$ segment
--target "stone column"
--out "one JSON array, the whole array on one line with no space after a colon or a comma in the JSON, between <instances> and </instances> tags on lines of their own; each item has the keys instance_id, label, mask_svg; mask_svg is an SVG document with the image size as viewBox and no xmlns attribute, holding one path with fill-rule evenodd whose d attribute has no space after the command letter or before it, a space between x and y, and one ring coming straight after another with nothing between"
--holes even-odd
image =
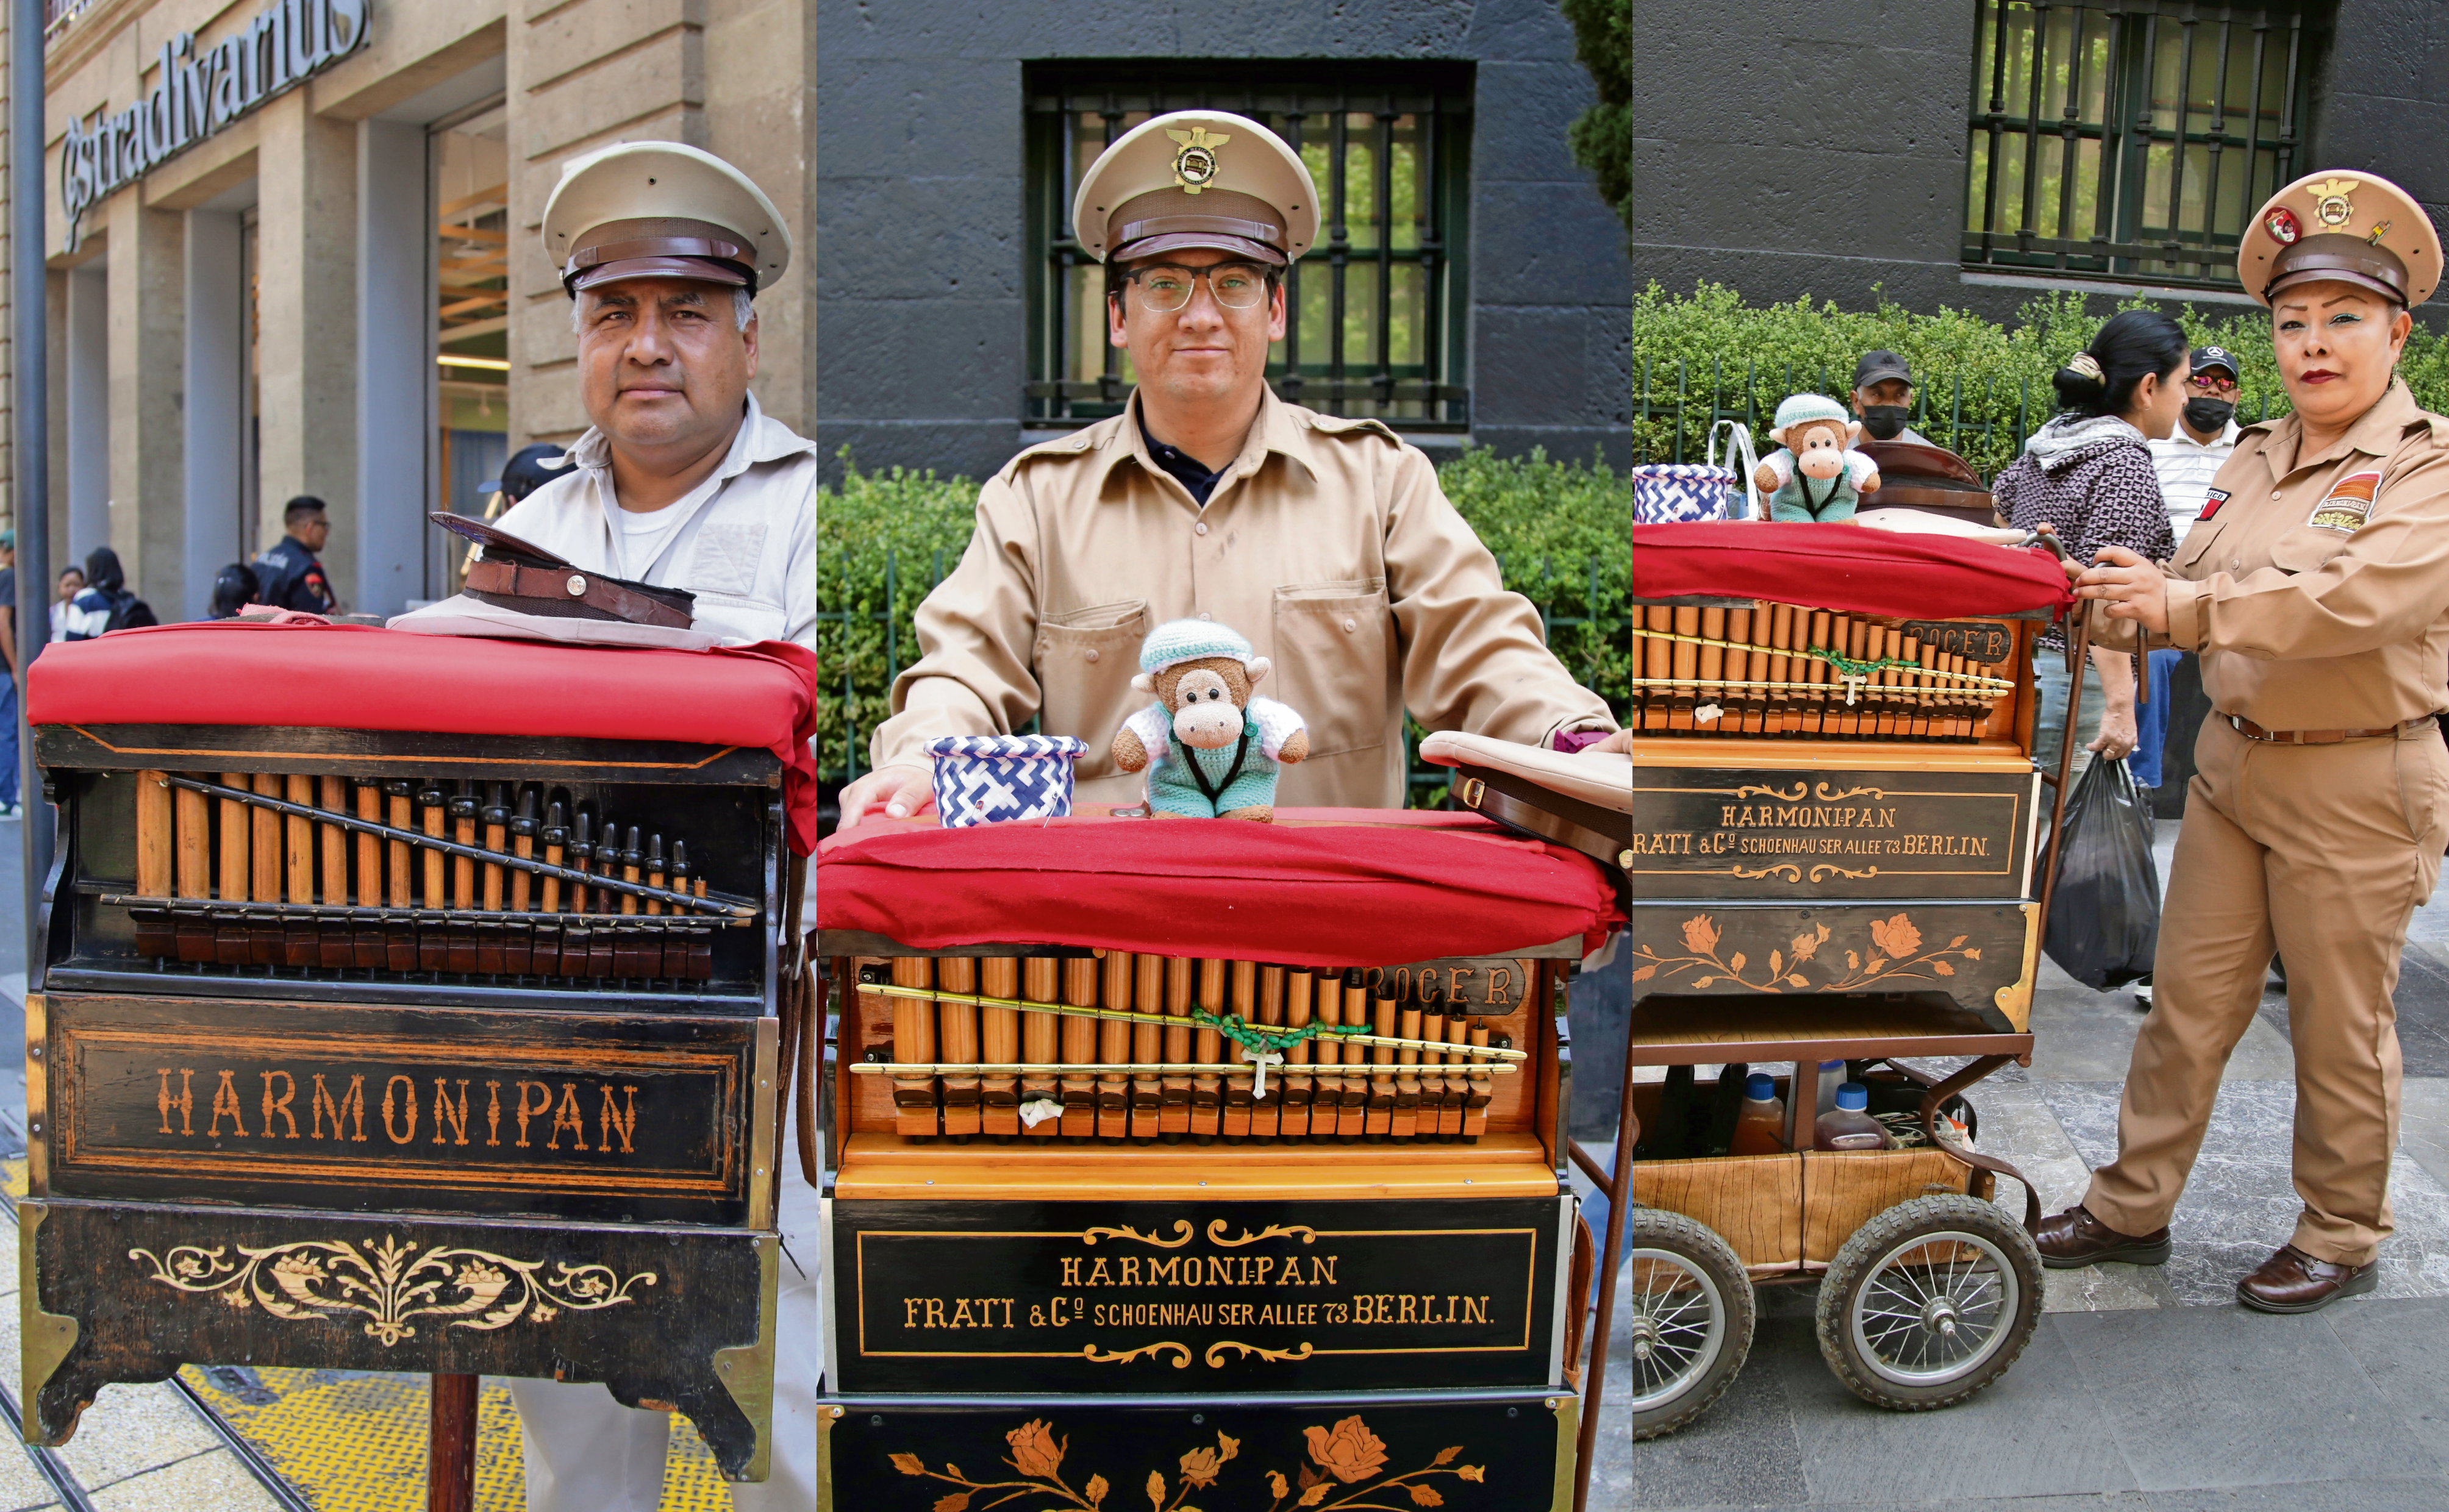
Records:
<instances>
[{"instance_id":1,"label":"stone column","mask_svg":"<svg viewBox=\"0 0 2449 1512\"><path fill-rule=\"evenodd\" d=\"M181 577L183 554L184 227L182 214L145 207L140 192L122 192L108 201L109 543L121 557L128 587L152 603L158 616L175 619L184 599ZM87 541L78 549L88 550L101 542Z\"/></svg>"},{"instance_id":2,"label":"stone column","mask_svg":"<svg viewBox=\"0 0 2449 1512\"><path fill-rule=\"evenodd\" d=\"M317 117L307 109L311 89L299 89L268 103L258 115L260 432L261 549L280 539L282 507L291 496L309 493L326 500L333 532L321 557L344 610L355 610L361 599L357 571L359 531L357 424L357 137L356 123Z\"/></svg>"},{"instance_id":3,"label":"stone column","mask_svg":"<svg viewBox=\"0 0 2449 1512\"><path fill-rule=\"evenodd\" d=\"M185 349L185 404L184 551L183 619L200 619L209 613L214 579L222 565L253 556L252 545L242 540L241 505L245 376L245 301L242 281L242 218L237 213L193 210L186 213L185 282L188 319Z\"/></svg>"},{"instance_id":4,"label":"stone column","mask_svg":"<svg viewBox=\"0 0 2449 1512\"><path fill-rule=\"evenodd\" d=\"M54 571L82 562L86 553L110 539L111 456L110 335L106 257L55 276L66 296L61 300L61 360L54 368L54 490L64 506L59 517L65 535L57 544Z\"/></svg>"},{"instance_id":5,"label":"stone column","mask_svg":"<svg viewBox=\"0 0 2449 1512\"><path fill-rule=\"evenodd\" d=\"M794 239L794 263L778 283L757 295L761 373L753 387L766 414L804 435L813 435L815 424L813 284L816 260L810 184L814 161L815 13L806 0L708 0L704 41L706 148L746 173L771 199Z\"/></svg>"}]
</instances>

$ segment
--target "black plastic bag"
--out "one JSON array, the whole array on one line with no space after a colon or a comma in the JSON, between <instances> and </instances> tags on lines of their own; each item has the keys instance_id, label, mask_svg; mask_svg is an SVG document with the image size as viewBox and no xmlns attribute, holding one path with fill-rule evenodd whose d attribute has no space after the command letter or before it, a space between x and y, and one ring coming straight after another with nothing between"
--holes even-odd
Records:
<instances>
[{"instance_id":1,"label":"black plastic bag","mask_svg":"<svg viewBox=\"0 0 2449 1512\"><path fill-rule=\"evenodd\" d=\"M2160 890L2154 854L2152 813L2123 760L2093 759L2077 782L2064 813L2056 888L2045 928L2044 949L2071 977L2098 992L2121 986L2151 972L2160 915Z\"/></svg>"}]
</instances>

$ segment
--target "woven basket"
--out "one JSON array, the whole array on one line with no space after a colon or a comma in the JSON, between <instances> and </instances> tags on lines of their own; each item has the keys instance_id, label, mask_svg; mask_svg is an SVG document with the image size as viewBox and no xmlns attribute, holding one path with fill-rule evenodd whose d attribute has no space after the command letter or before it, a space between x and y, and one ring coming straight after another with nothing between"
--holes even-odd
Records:
<instances>
[{"instance_id":1,"label":"woven basket","mask_svg":"<svg viewBox=\"0 0 2449 1512\"><path fill-rule=\"evenodd\" d=\"M1071 810L1075 762L1088 747L1077 738L1041 736L941 737L927 744L926 753L935 758L933 787L940 822L945 828L965 828L982 824L1068 816Z\"/></svg>"}]
</instances>

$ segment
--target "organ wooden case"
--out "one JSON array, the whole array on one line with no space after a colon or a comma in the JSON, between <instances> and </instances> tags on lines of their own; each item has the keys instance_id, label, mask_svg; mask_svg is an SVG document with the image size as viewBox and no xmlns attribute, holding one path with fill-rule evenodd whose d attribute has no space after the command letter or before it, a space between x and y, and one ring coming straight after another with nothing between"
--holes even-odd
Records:
<instances>
[{"instance_id":1,"label":"organ wooden case","mask_svg":"<svg viewBox=\"0 0 2449 1512\"><path fill-rule=\"evenodd\" d=\"M187 1361L602 1380L623 1400L689 1414L728 1477L762 1480L768 1454L778 1249L774 1221L788 752L801 699L790 663L287 627L169 630L50 649L31 679L36 752L59 823L27 1015L31 1196L22 1209L25 1433L31 1442L64 1443L102 1384L159 1379ZM200 723L196 712L298 719L300 700L238 692L259 657L301 658L375 683L307 682L336 723ZM685 711L659 710L652 670L738 702L712 724L770 725L770 741L739 740ZM201 699L187 679L215 665L227 681ZM350 727L423 717L434 729Z\"/></svg>"},{"instance_id":2,"label":"organ wooden case","mask_svg":"<svg viewBox=\"0 0 2449 1512\"><path fill-rule=\"evenodd\" d=\"M1572 1505L1576 1408L1575 1220L1562 1168L1571 1062L1562 1024L1572 978L1613 896L1588 860L1457 814L1444 829L1377 826L1344 812L1282 810L1275 827L1110 819L1095 808L1043 833L1074 846L1135 848L1102 890L1056 861L1008 890L942 883L930 894L842 880L867 873L820 864L820 927L839 1026L826 1156L827 1392L820 1413L821 1505L866 1511L1028 1492L1263 1508L1428 1495L1402 1504L1518 1508ZM1149 949L1171 922L1200 918L1171 891L1163 852L1229 828L1259 843L1413 874L1402 895L1435 906L1442 875L1534 864L1558 903L1515 928L1461 905L1456 932L1386 895L1348 903L1340 920L1236 857L1214 887L1249 915ZM1035 824L956 832L860 840L871 861L903 839L1026 852ZM926 900L954 892L990 900L948 920ZM1300 937L1307 964L1266 957ZM1101 920L1137 940L1100 947ZM1406 947L1440 936L1456 953Z\"/></svg>"}]
</instances>

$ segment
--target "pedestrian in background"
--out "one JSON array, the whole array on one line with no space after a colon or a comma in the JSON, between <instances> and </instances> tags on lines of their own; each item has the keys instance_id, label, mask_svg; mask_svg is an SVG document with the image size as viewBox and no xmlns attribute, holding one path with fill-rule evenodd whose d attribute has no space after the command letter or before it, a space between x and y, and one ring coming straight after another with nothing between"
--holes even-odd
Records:
<instances>
[{"instance_id":1,"label":"pedestrian in background","mask_svg":"<svg viewBox=\"0 0 2449 1512\"><path fill-rule=\"evenodd\" d=\"M112 630L153 625L159 622L148 604L125 586L124 568L112 548L101 545L88 554L84 568L88 586L70 603L65 640L72 641L94 639Z\"/></svg>"},{"instance_id":2,"label":"pedestrian in background","mask_svg":"<svg viewBox=\"0 0 2449 1512\"><path fill-rule=\"evenodd\" d=\"M216 577L208 619L222 620L237 618L245 606L260 602L260 583L255 571L246 564L232 564L222 568Z\"/></svg>"},{"instance_id":3,"label":"pedestrian in background","mask_svg":"<svg viewBox=\"0 0 2449 1512\"><path fill-rule=\"evenodd\" d=\"M2117 314L2052 379L2062 409L2026 443L2024 453L1999 473L1992 488L1996 507L2004 523L2018 528L2051 526L2075 562L2090 562L2102 546L2118 545L2154 563L2168 560L2175 545L2148 441L2168 435L2188 397L2189 350L2182 329L2165 314L2137 310ZM2131 654L2093 648L2091 670L2103 696L2085 702L2099 709L2097 733L2085 749L2112 759L2126 756L2137 744L2136 691ZM2041 706L2034 751L2044 771L2055 770L2068 734L2062 726L2071 679L2064 666L2065 632L2054 625L2041 636L2035 667Z\"/></svg>"},{"instance_id":4,"label":"pedestrian in background","mask_svg":"<svg viewBox=\"0 0 2449 1512\"><path fill-rule=\"evenodd\" d=\"M327 543L330 529L325 501L311 495L293 496L284 508L284 539L259 556L255 565L259 586L257 602L275 607L328 616L337 612L337 600L318 555Z\"/></svg>"},{"instance_id":5,"label":"pedestrian in background","mask_svg":"<svg viewBox=\"0 0 2449 1512\"><path fill-rule=\"evenodd\" d=\"M72 565L62 569L56 580L55 598L48 609L49 628L48 641L57 642L67 640L67 622L72 602L87 585L82 567Z\"/></svg>"}]
</instances>

